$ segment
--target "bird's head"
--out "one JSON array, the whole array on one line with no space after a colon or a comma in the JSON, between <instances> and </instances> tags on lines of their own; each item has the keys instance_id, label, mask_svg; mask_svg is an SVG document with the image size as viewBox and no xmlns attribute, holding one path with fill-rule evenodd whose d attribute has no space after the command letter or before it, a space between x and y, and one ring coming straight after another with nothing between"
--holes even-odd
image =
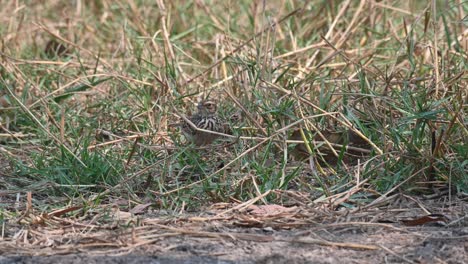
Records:
<instances>
[{"instance_id":1,"label":"bird's head","mask_svg":"<svg viewBox=\"0 0 468 264\"><path fill-rule=\"evenodd\" d=\"M217 104L215 101L209 100L202 100L198 105L198 110L200 114L205 115L212 115L216 113L217 109Z\"/></svg>"}]
</instances>

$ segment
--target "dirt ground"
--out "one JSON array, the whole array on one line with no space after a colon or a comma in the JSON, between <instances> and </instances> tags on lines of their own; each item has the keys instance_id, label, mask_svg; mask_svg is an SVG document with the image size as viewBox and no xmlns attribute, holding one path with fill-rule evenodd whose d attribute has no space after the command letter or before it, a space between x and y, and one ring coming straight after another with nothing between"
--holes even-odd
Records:
<instances>
[{"instance_id":1,"label":"dirt ground","mask_svg":"<svg viewBox=\"0 0 468 264\"><path fill-rule=\"evenodd\" d=\"M407 229L403 229L391 227L367 227L351 225L331 230L313 228L309 229L290 231L268 231L255 228L251 228L239 234L255 234L258 238L273 239L265 242L240 240L235 238L202 238L182 236L163 239L157 243L138 247L128 253L117 252L101 254L97 252L60 255L40 256L12 256L15 252L3 253L11 256L0 257L0 263L130 263L467 263L468 259L466 255L468 244L468 228L422 227ZM362 249L349 247L354 244L375 245L379 249ZM336 241L349 245L331 245L321 244L322 241Z\"/></svg>"},{"instance_id":2,"label":"dirt ground","mask_svg":"<svg viewBox=\"0 0 468 264\"><path fill-rule=\"evenodd\" d=\"M428 199L397 194L377 206L353 211L345 210L330 210L322 206L245 205L219 204L206 209L203 213L194 213L172 216L141 206L131 213L121 210L114 206L105 213L107 221L98 213L84 219L72 219L59 212L25 217L19 223L7 222L4 228L5 233L0 243L0 264L7 263L468 263L467 251L468 246L467 196L459 195L449 199L445 196ZM65 211L81 210L77 207ZM428 211L431 217L426 217Z\"/></svg>"}]
</instances>

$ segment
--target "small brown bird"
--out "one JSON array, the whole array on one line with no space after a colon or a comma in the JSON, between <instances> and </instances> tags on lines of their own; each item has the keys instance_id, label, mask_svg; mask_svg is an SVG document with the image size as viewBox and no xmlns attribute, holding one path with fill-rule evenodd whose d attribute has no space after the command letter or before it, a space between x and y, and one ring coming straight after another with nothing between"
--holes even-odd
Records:
<instances>
[{"instance_id":1,"label":"small brown bird","mask_svg":"<svg viewBox=\"0 0 468 264\"><path fill-rule=\"evenodd\" d=\"M226 123L217 114L217 105L215 101L209 100L203 100L198 105L198 112L188 118L197 128L216 132L221 133L226 133ZM211 143L220 136L215 134L214 134L197 130L193 127L188 122L184 122L181 129L186 138L191 141L197 146L207 145Z\"/></svg>"}]
</instances>

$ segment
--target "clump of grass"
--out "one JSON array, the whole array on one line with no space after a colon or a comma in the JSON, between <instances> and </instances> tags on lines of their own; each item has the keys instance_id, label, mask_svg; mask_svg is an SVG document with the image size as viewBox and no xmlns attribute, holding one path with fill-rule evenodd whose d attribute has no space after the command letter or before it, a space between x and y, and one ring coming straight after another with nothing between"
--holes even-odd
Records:
<instances>
[{"instance_id":1,"label":"clump of grass","mask_svg":"<svg viewBox=\"0 0 468 264\"><path fill-rule=\"evenodd\" d=\"M16 109L16 123L1 129L12 135L16 130L29 135L25 138L11 137L5 144L11 149L26 145L34 147L22 150L23 160L14 159L5 152L1 154L17 163L11 173L18 177L28 177L28 183L45 180L57 187L58 193L94 197L95 193L121 195L123 191L135 199L145 196L157 197L160 207L173 209L196 208L212 202L248 199L272 189L292 189L308 192L312 197L331 195L356 182L356 172L367 181L366 188L383 193L405 182L401 189L430 189L427 184L451 184L461 191L467 191L466 152L466 48L461 21L466 10L455 2L445 5L436 1L426 6L415 5L398 7L378 2L348 3L312 1L304 5L299 1L276 2L242 1L237 3L174 1L143 2L131 6L125 4L91 3L80 6L52 2L41 5L31 4L21 9L7 23L1 23L0 96L8 96L12 109ZM233 145L225 138L210 148L196 149L186 143L173 124L180 122L180 115L194 111L197 100L209 96L220 101L220 115L227 118L241 108L243 118L240 123L232 123L233 133L241 138ZM302 154L312 158L312 162L301 162L291 156L298 146L303 146ZM47 47L51 40L68 51L49 54ZM70 15L66 23L53 19L54 9ZM364 148L368 152L350 155L349 146ZM305 143L290 142L294 132ZM14 5L8 3L2 11L13 13ZM337 142L325 135L339 135ZM42 14L40 20L33 14Z\"/></svg>"}]
</instances>

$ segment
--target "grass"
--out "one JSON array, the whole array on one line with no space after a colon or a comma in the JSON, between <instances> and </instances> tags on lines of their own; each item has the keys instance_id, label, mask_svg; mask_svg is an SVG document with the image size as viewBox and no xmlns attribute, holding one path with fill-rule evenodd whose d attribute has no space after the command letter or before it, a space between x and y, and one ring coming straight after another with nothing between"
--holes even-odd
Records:
<instances>
[{"instance_id":1,"label":"grass","mask_svg":"<svg viewBox=\"0 0 468 264\"><path fill-rule=\"evenodd\" d=\"M396 188L406 192L429 192L440 185L448 185L460 192L468 192L466 103L467 93L467 53L466 6L459 1L436 1L423 5L419 2L409 5L404 1L310 1L304 6L297 1L250 1L104 1L67 3L49 1L43 4L28 3L18 6L13 2L4 4L0 30L1 44L0 69L1 121L0 188L16 192L32 191L36 198L60 197L64 204L75 202L87 204L106 203L112 198L119 197L139 203L148 198L155 201L155 207L177 211L185 209L197 210L216 202L242 201L259 196L269 190L284 189L304 192L315 199L343 192L365 179L365 187L350 198L357 206ZM180 115L194 111L197 100L206 97L216 98L220 104L220 115L227 118L242 108L242 120L231 125L238 142L226 144L235 138L218 141L214 146L197 149L186 142L174 124L181 121ZM365 157L351 158L345 149L352 146L366 149ZM279 197L271 193L266 199L271 202L278 202ZM300 162L305 156L313 160ZM337 144L334 150L325 147ZM341 135L336 140L330 135Z\"/></svg>"}]
</instances>

